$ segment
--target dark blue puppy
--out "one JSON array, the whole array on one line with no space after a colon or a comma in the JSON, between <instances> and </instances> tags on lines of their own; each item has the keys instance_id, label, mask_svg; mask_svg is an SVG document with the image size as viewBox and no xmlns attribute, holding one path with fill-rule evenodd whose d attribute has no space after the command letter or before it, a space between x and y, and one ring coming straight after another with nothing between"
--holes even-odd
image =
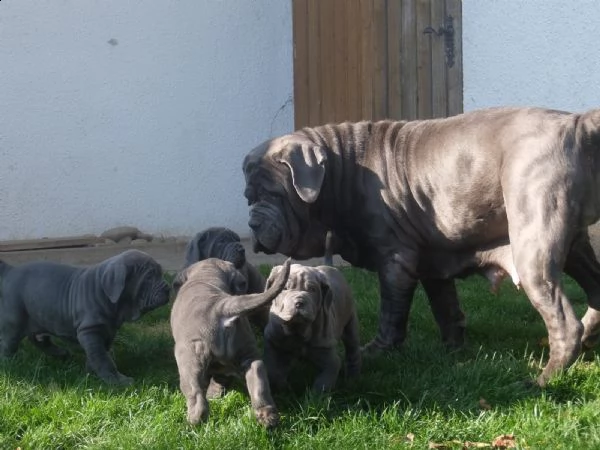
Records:
<instances>
[{"instance_id":1,"label":"dark blue puppy","mask_svg":"<svg viewBox=\"0 0 600 450\"><path fill-rule=\"evenodd\" d=\"M56 346L50 340L50 335L79 342L87 355L87 367L105 382L113 384L130 384L133 380L119 372L108 351L120 326L125 322L137 320L143 313L169 303L169 285L164 281L161 267L152 257L138 250L128 250L91 267L85 268L43 261L24 264L16 267L0 262L0 276L2 280L2 295L0 302L0 355L9 356L15 353L21 340L26 336L37 346L47 353L57 357L69 354L66 350Z\"/></svg>"}]
</instances>

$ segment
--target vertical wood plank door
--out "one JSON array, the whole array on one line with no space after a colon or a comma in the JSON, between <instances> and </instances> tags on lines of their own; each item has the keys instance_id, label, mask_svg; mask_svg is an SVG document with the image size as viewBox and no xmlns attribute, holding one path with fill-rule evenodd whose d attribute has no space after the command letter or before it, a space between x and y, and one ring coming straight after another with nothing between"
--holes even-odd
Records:
<instances>
[{"instance_id":1,"label":"vertical wood plank door","mask_svg":"<svg viewBox=\"0 0 600 450\"><path fill-rule=\"evenodd\" d=\"M389 119L421 119L454 115L463 112L462 43L462 15L461 0L293 0L294 87L295 127L314 126L334 122Z\"/></svg>"}]
</instances>

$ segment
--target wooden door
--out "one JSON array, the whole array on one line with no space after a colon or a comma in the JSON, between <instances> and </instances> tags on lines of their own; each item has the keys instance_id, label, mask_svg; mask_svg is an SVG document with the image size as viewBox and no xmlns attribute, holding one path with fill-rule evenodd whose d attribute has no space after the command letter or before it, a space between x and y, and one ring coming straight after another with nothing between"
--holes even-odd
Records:
<instances>
[{"instance_id":1,"label":"wooden door","mask_svg":"<svg viewBox=\"0 0 600 450\"><path fill-rule=\"evenodd\" d=\"M366 119L376 120L385 118L408 119L440 117L462 113L462 15L461 0L293 0L294 82L295 127L313 126L330 122L355 121Z\"/></svg>"}]
</instances>

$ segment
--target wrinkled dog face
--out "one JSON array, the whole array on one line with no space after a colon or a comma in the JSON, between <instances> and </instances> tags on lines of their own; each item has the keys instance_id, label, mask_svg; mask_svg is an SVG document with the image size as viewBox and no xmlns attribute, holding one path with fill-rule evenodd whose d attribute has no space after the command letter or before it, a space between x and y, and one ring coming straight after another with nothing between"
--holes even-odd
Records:
<instances>
[{"instance_id":1,"label":"wrinkled dog face","mask_svg":"<svg viewBox=\"0 0 600 450\"><path fill-rule=\"evenodd\" d=\"M229 261L234 264L236 268L241 268L246 262L245 249L238 234L226 227L211 227L197 234L188 246L186 258L188 265L208 258L219 258L223 260Z\"/></svg>"},{"instance_id":2,"label":"wrinkled dog face","mask_svg":"<svg viewBox=\"0 0 600 450\"><path fill-rule=\"evenodd\" d=\"M302 329L312 323L315 319L321 307L322 291L322 286L320 281L310 269L301 265L293 264L290 269L290 275L285 288L273 302L270 309L270 314L276 317L286 325L294 329ZM272 275L276 273L281 266L278 266L273 270Z\"/></svg>"},{"instance_id":3,"label":"wrinkled dog face","mask_svg":"<svg viewBox=\"0 0 600 450\"><path fill-rule=\"evenodd\" d=\"M161 266L155 260L148 260L143 263L135 266L132 271L132 280L140 280L133 282L137 284L134 296L134 301L137 301L142 314L167 304L169 300L170 289L168 284L164 279Z\"/></svg>"},{"instance_id":4,"label":"wrinkled dog face","mask_svg":"<svg viewBox=\"0 0 600 450\"><path fill-rule=\"evenodd\" d=\"M325 152L319 147L295 137L285 136L265 142L251 151L244 160L243 166L246 182L245 196L250 207L249 225L252 230L255 252L262 251L269 254L277 252L299 258L317 256L322 248L315 249L312 241L323 242L325 236L316 238L308 235L313 230L309 230L309 207L318 197L325 172L324 164L326 160Z\"/></svg>"},{"instance_id":5,"label":"wrinkled dog face","mask_svg":"<svg viewBox=\"0 0 600 450\"><path fill-rule=\"evenodd\" d=\"M238 236L235 241L229 234L223 233L215 240L213 247L214 249L210 257L219 257L224 260L232 263L237 268L241 268L246 262L245 250L243 245L242 245Z\"/></svg>"}]
</instances>

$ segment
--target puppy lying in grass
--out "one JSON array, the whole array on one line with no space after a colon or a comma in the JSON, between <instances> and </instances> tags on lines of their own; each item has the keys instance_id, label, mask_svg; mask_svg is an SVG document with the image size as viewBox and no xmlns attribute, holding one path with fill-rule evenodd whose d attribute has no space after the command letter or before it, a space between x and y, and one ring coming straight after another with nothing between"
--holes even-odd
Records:
<instances>
[{"instance_id":1,"label":"puppy lying in grass","mask_svg":"<svg viewBox=\"0 0 600 450\"><path fill-rule=\"evenodd\" d=\"M264 293L239 295L247 291L247 281L232 263L214 258L210 258L192 265L179 275L175 282L180 287L171 312L171 326L175 344L175 355L180 377L180 388L187 400L187 419L192 425L208 419L209 409L207 393L212 376L222 385L223 377L244 374L254 413L259 423L268 428L275 426L279 420L279 415L271 395L268 379L247 315L273 300L283 290L289 274L290 260L286 261L271 278L271 285Z\"/></svg>"},{"instance_id":2,"label":"puppy lying in grass","mask_svg":"<svg viewBox=\"0 0 600 450\"><path fill-rule=\"evenodd\" d=\"M294 357L302 357L313 363L319 371L313 385L313 391L320 393L331 390L335 385L341 365L337 350L337 344L341 338L345 348L346 375L350 377L356 376L360 373L361 359L359 344L358 321L356 310L350 287L340 271L333 267L325 266L311 267L298 264L292 264L286 287L271 304L269 322L264 332L265 342L265 361L271 386L276 390L286 387L289 368ZM284 266L275 266L267 282L267 287L279 279L279 272L286 270Z\"/></svg>"}]
</instances>

